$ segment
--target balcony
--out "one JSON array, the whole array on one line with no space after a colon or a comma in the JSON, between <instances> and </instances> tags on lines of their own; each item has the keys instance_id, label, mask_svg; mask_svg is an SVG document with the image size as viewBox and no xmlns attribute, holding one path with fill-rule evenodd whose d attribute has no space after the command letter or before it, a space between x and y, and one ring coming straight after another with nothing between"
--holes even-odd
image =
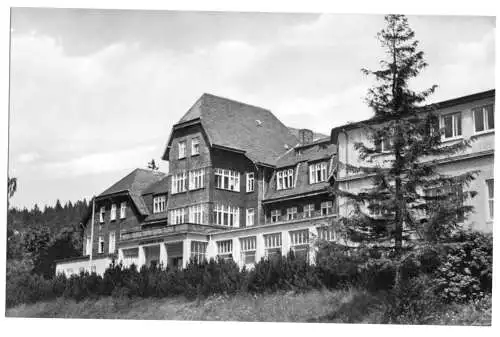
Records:
<instances>
[{"instance_id":1,"label":"balcony","mask_svg":"<svg viewBox=\"0 0 500 337\"><path fill-rule=\"evenodd\" d=\"M316 210L311 213L311 216L303 212L301 213L297 213L295 218L290 220L288 220L288 216L287 215L283 215L278 217L278 221L274 222L271 222L271 218L266 218L266 224L280 224L297 222L304 221L313 221L328 218L336 217L338 214L334 212L332 212L326 215L323 215L321 210Z\"/></svg>"},{"instance_id":2,"label":"balcony","mask_svg":"<svg viewBox=\"0 0 500 337\"><path fill-rule=\"evenodd\" d=\"M138 239L146 239L153 238L166 235L176 234L189 232L204 233L209 233L218 230L224 229L228 229L227 227L215 226L204 225L200 224L185 223L177 225L170 225L161 227L151 228L139 228L123 230L120 233L120 240L122 241Z\"/></svg>"}]
</instances>

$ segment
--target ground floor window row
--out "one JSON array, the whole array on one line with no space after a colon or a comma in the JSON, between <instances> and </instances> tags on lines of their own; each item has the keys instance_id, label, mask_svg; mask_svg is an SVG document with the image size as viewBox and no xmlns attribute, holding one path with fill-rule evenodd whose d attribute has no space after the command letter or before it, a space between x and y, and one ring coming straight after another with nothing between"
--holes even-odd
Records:
<instances>
[{"instance_id":1,"label":"ground floor window row","mask_svg":"<svg viewBox=\"0 0 500 337\"><path fill-rule=\"evenodd\" d=\"M332 201L324 201L320 203L309 203L302 205L292 206L284 208L276 209L271 209L267 218L267 221L272 223L282 221L289 221L299 219L330 215L337 214L337 205Z\"/></svg>"}]
</instances>

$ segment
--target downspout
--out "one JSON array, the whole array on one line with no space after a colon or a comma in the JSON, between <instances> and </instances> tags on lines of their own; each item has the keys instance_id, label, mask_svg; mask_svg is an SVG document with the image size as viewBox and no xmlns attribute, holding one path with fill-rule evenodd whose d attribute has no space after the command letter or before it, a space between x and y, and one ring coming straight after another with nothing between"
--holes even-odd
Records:
<instances>
[{"instance_id":1,"label":"downspout","mask_svg":"<svg viewBox=\"0 0 500 337\"><path fill-rule=\"evenodd\" d=\"M89 263L89 273L91 273L92 269L93 249L94 235L94 231L95 211L95 196L93 196L92 209L92 213L91 234L91 238L90 242L91 242L90 246Z\"/></svg>"}]
</instances>

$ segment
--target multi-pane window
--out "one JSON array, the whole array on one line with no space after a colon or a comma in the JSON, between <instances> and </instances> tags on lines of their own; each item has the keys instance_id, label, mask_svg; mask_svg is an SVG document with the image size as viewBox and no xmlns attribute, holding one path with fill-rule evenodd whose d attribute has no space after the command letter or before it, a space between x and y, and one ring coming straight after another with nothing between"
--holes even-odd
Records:
<instances>
[{"instance_id":1,"label":"multi-pane window","mask_svg":"<svg viewBox=\"0 0 500 337\"><path fill-rule=\"evenodd\" d=\"M318 237L320 240L329 241L334 241L335 239L335 235L334 228L331 226L324 226L322 227L318 227L317 229Z\"/></svg>"},{"instance_id":2,"label":"multi-pane window","mask_svg":"<svg viewBox=\"0 0 500 337\"><path fill-rule=\"evenodd\" d=\"M293 220L297 218L297 207L289 207L291 208L287 208L287 220Z\"/></svg>"},{"instance_id":3,"label":"multi-pane window","mask_svg":"<svg viewBox=\"0 0 500 337\"><path fill-rule=\"evenodd\" d=\"M196 261L198 262L202 262L206 259L207 243L208 242L195 241L191 241L191 258Z\"/></svg>"},{"instance_id":4,"label":"multi-pane window","mask_svg":"<svg viewBox=\"0 0 500 337\"><path fill-rule=\"evenodd\" d=\"M219 204L214 204L214 221L216 225L231 227L239 227L239 207L227 205Z\"/></svg>"},{"instance_id":5,"label":"multi-pane window","mask_svg":"<svg viewBox=\"0 0 500 337\"><path fill-rule=\"evenodd\" d=\"M178 159L181 159L186 157L186 141L182 141L178 143Z\"/></svg>"},{"instance_id":6,"label":"multi-pane window","mask_svg":"<svg viewBox=\"0 0 500 337\"><path fill-rule=\"evenodd\" d=\"M160 195L162 196L155 196L153 199L153 213L160 213L165 211L166 207L166 196L164 195Z\"/></svg>"},{"instance_id":7,"label":"multi-pane window","mask_svg":"<svg viewBox=\"0 0 500 337\"><path fill-rule=\"evenodd\" d=\"M172 225L180 224L185 223L185 209L183 208L177 208L179 209L174 209L169 212L169 220Z\"/></svg>"},{"instance_id":8,"label":"multi-pane window","mask_svg":"<svg viewBox=\"0 0 500 337\"><path fill-rule=\"evenodd\" d=\"M116 204L112 204L111 207L110 220L112 221L116 220L116 216L117 208Z\"/></svg>"},{"instance_id":9,"label":"multi-pane window","mask_svg":"<svg viewBox=\"0 0 500 337\"><path fill-rule=\"evenodd\" d=\"M321 203L321 215L325 216L333 213L333 202L331 201L326 201Z\"/></svg>"},{"instance_id":10,"label":"multi-pane window","mask_svg":"<svg viewBox=\"0 0 500 337\"><path fill-rule=\"evenodd\" d=\"M463 205L463 188L462 184L458 183L457 184L432 188L426 190L426 195L431 198L428 204L431 212L438 210L442 205L446 204L452 208L456 208L456 217L457 221L463 221L463 213L461 209Z\"/></svg>"},{"instance_id":11,"label":"multi-pane window","mask_svg":"<svg viewBox=\"0 0 500 337\"><path fill-rule=\"evenodd\" d=\"M277 172L277 190L288 189L293 188L294 186L293 180L294 176L294 170L295 169L292 168L283 170Z\"/></svg>"},{"instance_id":12,"label":"multi-pane window","mask_svg":"<svg viewBox=\"0 0 500 337\"><path fill-rule=\"evenodd\" d=\"M493 105L488 105L476 108L471 111L473 111L475 128L475 132L481 132L494 129L494 109Z\"/></svg>"},{"instance_id":13,"label":"multi-pane window","mask_svg":"<svg viewBox=\"0 0 500 337\"><path fill-rule=\"evenodd\" d=\"M116 234L114 231L109 233L109 245L108 250L109 248L109 253L114 253L116 248Z\"/></svg>"},{"instance_id":14,"label":"multi-pane window","mask_svg":"<svg viewBox=\"0 0 500 337\"><path fill-rule=\"evenodd\" d=\"M204 169L196 169L198 170L193 170L189 172L189 189L192 190L203 188L204 184Z\"/></svg>"},{"instance_id":15,"label":"multi-pane window","mask_svg":"<svg viewBox=\"0 0 500 337\"><path fill-rule=\"evenodd\" d=\"M197 136L196 138L193 138L191 142L191 156L199 155L200 151L200 140Z\"/></svg>"},{"instance_id":16,"label":"multi-pane window","mask_svg":"<svg viewBox=\"0 0 500 337\"><path fill-rule=\"evenodd\" d=\"M296 256L301 257L307 257L309 249L309 230L307 229L303 229L305 230L290 231L291 248L292 248Z\"/></svg>"},{"instance_id":17,"label":"multi-pane window","mask_svg":"<svg viewBox=\"0 0 500 337\"><path fill-rule=\"evenodd\" d=\"M444 130L443 139L449 139L459 137L462 135L462 114L459 112L456 113L448 114L441 117L441 126Z\"/></svg>"},{"instance_id":18,"label":"multi-pane window","mask_svg":"<svg viewBox=\"0 0 500 337\"><path fill-rule=\"evenodd\" d=\"M240 192L240 176L239 172L233 170L223 169L216 168L214 172L215 174L215 184L216 188L223 189Z\"/></svg>"},{"instance_id":19,"label":"multi-pane window","mask_svg":"<svg viewBox=\"0 0 500 337\"><path fill-rule=\"evenodd\" d=\"M494 179L488 179L486 180L487 190L488 210L488 219L493 221L494 217Z\"/></svg>"},{"instance_id":20,"label":"multi-pane window","mask_svg":"<svg viewBox=\"0 0 500 337\"><path fill-rule=\"evenodd\" d=\"M310 184L312 184L321 182L326 181L327 177L327 162L319 162L321 163L311 164L309 167L309 180Z\"/></svg>"},{"instance_id":21,"label":"multi-pane window","mask_svg":"<svg viewBox=\"0 0 500 337\"><path fill-rule=\"evenodd\" d=\"M250 172L246 174L246 192L253 192L255 188L255 181L254 172Z\"/></svg>"},{"instance_id":22,"label":"multi-pane window","mask_svg":"<svg viewBox=\"0 0 500 337\"><path fill-rule=\"evenodd\" d=\"M123 259L124 265L128 266L129 265L136 262L137 257L138 259L139 252L139 248L128 248L130 249L125 249L121 252L123 252Z\"/></svg>"},{"instance_id":23,"label":"multi-pane window","mask_svg":"<svg viewBox=\"0 0 500 337\"><path fill-rule=\"evenodd\" d=\"M375 148L376 152L391 152L393 149L393 142L392 138L386 137L382 138L382 139L375 142Z\"/></svg>"},{"instance_id":24,"label":"multi-pane window","mask_svg":"<svg viewBox=\"0 0 500 337\"><path fill-rule=\"evenodd\" d=\"M272 223L277 222L280 220L281 212L280 210L272 210L271 213L271 221Z\"/></svg>"},{"instance_id":25,"label":"multi-pane window","mask_svg":"<svg viewBox=\"0 0 500 337\"><path fill-rule=\"evenodd\" d=\"M281 255L282 241L282 234L280 233L272 233L274 234L270 234L264 235L264 240L266 256Z\"/></svg>"},{"instance_id":26,"label":"multi-pane window","mask_svg":"<svg viewBox=\"0 0 500 337\"><path fill-rule=\"evenodd\" d=\"M224 259L232 258L233 246L233 241L231 240L225 240L221 241L217 241L217 252L219 256L220 257Z\"/></svg>"},{"instance_id":27,"label":"multi-pane window","mask_svg":"<svg viewBox=\"0 0 500 337\"><path fill-rule=\"evenodd\" d=\"M246 265L247 264L255 263L256 245L256 238L257 237L253 236L251 237L241 238L240 240L240 244L242 259Z\"/></svg>"},{"instance_id":28,"label":"multi-pane window","mask_svg":"<svg viewBox=\"0 0 500 337\"><path fill-rule=\"evenodd\" d=\"M254 225L254 219L255 215L254 208L250 208L246 210L246 226L249 227Z\"/></svg>"},{"instance_id":29,"label":"multi-pane window","mask_svg":"<svg viewBox=\"0 0 500 337\"><path fill-rule=\"evenodd\" d=\"M85 255L90 255L90 254L92 247L91 237L89 236L87 236L86 239L86 244Z\"/></svg>"},{"instance_id":30,"label":"multi-pane window","mask_svg":"<svg viewBox=\"0 0 500 337\"><path fill-rule=\"evenodd\" d=\"M104 238L103 236L99 236L98 241L98 253L100 254L104 253Z\"/></svg>"},{"instance_id":31,"label":"multi-pane window","mask_svg":"<svg viewBox=\"0 0 500 337\"><path fill-rule=\"evenodd\" d=\"M314 212L315 208L314 204L306 204L304 207L304 216L306 217L310 217L314 216Z\"/></svg>"},{"instance_id":32,"label":"multi-pane window","mask_svg":"<svg viewBox=\"0 0 500 337\"><path fill-rule=\"evenodd\" d=\"M126 202L121 202L120 207L120 218L123 219L126 217L126 209L127 205Z\"/></svg>"},{"instance_id":33,"label":"multi-pane window","mask_svg":"<svg viewBox=\"0 0 500 337\"><path fill-rule=\"evenodd\" d=\"M197 205L194 205L189 207L189 222L191 223L198 224L202 224L203 222L203 208L201 204Z\"/></svg>"},{"instance_id":34,"label":"multi-pane window","mask_svg":"<svg viewBox=\"0 0 500 337\"><path fill-rule=\"evenodd\" d=\"M184 192L186 191L186 172L183 172L172 175L172 194Z\"/></svg>"},{"instance_id":35,"label":"multi-pane window","mask_svg":"<svg viewBox=\"0 0 500 337\"><path fill-rule=\"evenodd\" d=\"M100 206L99 218L99 222L102 223L104 222L105 208L103 205L101 208Z\"/></svg>"}]
</instances>

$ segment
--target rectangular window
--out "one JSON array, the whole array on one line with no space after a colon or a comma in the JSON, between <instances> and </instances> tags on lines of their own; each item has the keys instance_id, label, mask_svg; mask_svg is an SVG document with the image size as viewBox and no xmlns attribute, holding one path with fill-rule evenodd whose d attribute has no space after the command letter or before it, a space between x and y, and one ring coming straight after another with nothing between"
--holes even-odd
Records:
<instances>
[{"instance_id":1,"label":"rectangular window","mask_svg":"<svg viewBox=\"0 0 500 337\"><path fill-rule=\"evenodd\" d=\"M217 252L220 257L224 259L232 259L233 245L233 241L231 240L225 240L223 241L217 241Z\"/></svg>"},{"instance_id":2,"label":"rectangular window","mask_svg":"<svg viewBox=\"0 0 500 337\"><path fill-rule=\"evenodd\" d=\"M111 207L110 220L112 221L116 220L116 216L117 208L116 204L112 204Z\"/></svg>"},{"instance_id":3,"label":"rectangular window","mask_svg":"<svg viewBox=\"0 0 500 337\"><path fill-rule=\"evenodd\" d=\"M291 231L290 232L291 247L297 257L307 258L309 250L309 232L308 228L303 230Z\"/></svg>"},{"instance_id":4,"label":"rectangular window","mask_svg":"<svg viewBox=\"0 0 500 337\"><path fill-rule=\"evenodd\" d=\"M254 236L250 237L240 238L240 246L241 250L242 260L246 264L250 264L255 263L256 245L256 238L257 237Z\"/></svg>"},{"instance_id":5,"label":"rectangular window","mask_svg":"<svg viewBox=\"0 0 500 337\"><path fill-rule=\"evenodd\" d=\"M199 262L203 262L206 258L207 244L208 246L207 242L195 241L191 241L191 258L195 261Z\"/></svg>"},{"instance_id":6,"label":"rectangular window","mask_svg":"<svg viewBox=\"0 0 500 337\"><path fill-rule=\"evenodd\" d=\"M201 204L200 205L196 205L192 206L189 207L189 222L191 223L198 224L202 224L203 222L203 208Z\"/></svg>"},{"instance_id":7,"label":"rectangular window","mask_svg":"<svg viewBox=\"0 0 500 337\"><path fill-rule=\"evenodd\" d=\"M122 250L123 256L123 264L126 266L128 266L132 264L133 263L137 263L137 261L139 253L139 248L130 248L128 249L124 249Z\"/></svg>"},{"instance_id":8,"label":"rectangular window","mask_svg":"<svg viewBox=\"0 0 500 337\"><path fill-rule=\"evenodd\" d=\"M215 176L215 182L216 188L234 191L240 192L240 176L239 172L232 170L215 168L214 172Z\"/></svg>"},{"instance_id":9,"label":"rectangular window","mask_svg":"<svg viewBox=\"0 0 500 337\"><path fill-rule=\"evenodd\" d=\"M443 139L450 139L457 138L462 136L462 116L460 112L448 114L441 117L441 128L445 128L444 129Z\"/></svg>"},{"instance_id":10,"label":"rectangular window","mask_svg":"<svg viewBox=\"0 0 500 337\"><path fill-rule=\"evenodd\" d=\"M335 241L335 239L336 239L334 230L332 226L324 226L322 227L318 227L317 229L318 237L320 240L327 241Z\"/></svg>"},{"instance_id":11,"label":"rectangular window","mask_svg":"<svg viewBox=\"0 0 500 337\"><path fill-rule=\"evenodd\" d=\"M325 215L333 214L333 202L331 201L326 201L321 203L321 212L322 216L327 216Z\"/></svg>"},{"instance_id":12,"label":"rectangular window","mask_svg":"<svg viewBox=\"0 0 500 337\"><path fill-rule=\"evenodd\" d=\"M172 175L172 194L180 193L186 191L186 172L182 172L174 175Z\"/></svg>"},{"instance_id":13,"label":"rectangular window","mask_svg":"<svg viewBox=\"0 0 500 337\"><path fill-rule=\"evenodd\" d=\"M109 253L113 253L115 252L116 244L116 236L115 232L110 232L109 235Z\"/></svg>"},{"instance_id":14,"label":"rectangular window","mask_svg":"<svg viewBox=\"0 0 500 337\"><path fill-rule=\"evenodd\" d=\"M493 221L494 217L494 179L488 179L486 180L487 190L488 210L488 219Z\"/></svg>"},{"instance_id":15,"label":"rectangular window","mask_svg":"<svg viewBox=\"0 0 500 337\"><path fill-rule=\"evenodd\" d=\"M294 187L294 180L293 182L294 174L294 170L295 169L291 168L290 169L286 169L284 170L278 171L276 176L277 178L277 190L289 189Z\"/></svg>"},{"instance_id":16,"label":"rectangular window","mask_svg":"<svg viewBox=\"0 0 500 337\"><path fill-rule=\"evenodd\" d=\"M280 220L281 212L280 210L272 210L271 213L271 221L272 223L277 222Z\"/></svg>"},{"instance_id":17,"label":"rectangular window","mask_svg":"<svg viewBox=\"0 0 500 337\"><path fill-rule=\"evenodd\" d=\"M304 207L304 216L307 217L313 217L314 215L315 208L314 204L306 204Z\"/></svg>"},{"instance_id":18,"label":"rectangular window","mask_svg":"<svg viewBox=\"0 0 500 337\"><path fill-rule=\"evenodd\" d=\"M326 181L327 177L327 162L320 162L322 163L310 164L309 167L309 183L312 184Z\"/></svg>"},{"instance_id":19,"label":"rectangular window","mask_svg":"<svg viewBox=\"0 0 500 337\"><path fill-rule=\"evenodd\" d=\"M197 136L196 138L193 138L191 142L191 156L199 155L200 153L200 140Z\"/></svg>"},{"instance_id":20,"label":"rectangular window","mask_svg":"<svg viewBox=\"0 0 500 337\"><path fill-rule=\"evenodd\" d=\"M99 238L98 253L100 254L104 253L104 238L103 236L99 236Z\"/></svg>"},{"instance_id":21,"label":"rectangular window","mask_svg":"<svg viewBox=\"0 0 500 337\"><path fill-rule=\"evenodd\" d=\"M494 109L493 105L486 105L488 106L479 107L472 110L473 112L475 128L475 132L477 133L494 129Z\"/></svg>"},{"instance_id":22,"label":"rectangular window","mask_svg":"<svg viewBox=\"0 0 500 337\"><path fill-rule=\"evenodd\" d=\"M191 190L200 189L204 187L204 169L196 169L198 170L193 170L189 172L189 189Z\"/></svg>"},{"instance_id":23,"label":"rectangular window","mask_svg":"<svg viewBox=\"0 0 500 337\"><path fill-rule=\"evenodd\" d=\"M250 172L246 174L246 192L253 192L255 187L255 183L254 172Z\"/></svg>"},{"instance_id":24,"label":"rectangular window","mask_svg":"<svg viewBox=\"0 0 500 337\"><path fill-rule=\"evenodd\" d=\"M231 206L220 204L214 204L214 221L216 225L230 227L239 227L239 207Z\"/></svg>"},{"instance_id":25,"label":"rectangular window","mask_svg":"<svg viewBox=\"0 0 500 337\"><path fill-rule=\"evenodd\" d=\"M297 207L292 207L287 209L287 219L288 221L293 220L297 218Z\"/></svg>"},{"instance_id":26,"label":"rectangular window","mask_svg":"<svg viewBox=\"0 0 500 337\"><path fill-rule=\"evenodd\" d=\"M276 256L281 256L282 242L282 234L280 233L275 233L271 234L268 234L264 235L265 252L267 257Z\"/></svg>"},{"instance_id":27,"label":"rectangular window","mask_svg":"<svg viewBox=\"0 0 500 337\"><path fill-rule=\"evenodd\" d=\"M177 208L179 209L174 209L169 212L169 218L170 224L174 225L181 224L185 223L185 209L183 208Z\"/></svg>"},{"instance_id":28,"label":"rectangular window","mask_svg":"<svg viewBox=\"0 0 500 337\"><path fill-rule=\"evenodd\" d=\"M153 199L153 213L158 213L165 212L166 206L166 196L164 195L160 195L162 196L155 196Z\"/></svg>"},{"instance_id":29,"label":"rectangular window","mask_svg":"<svg viewBox=\"0 0 500 337\"><path fill-rule=\"evenodd\" d=\"M447 204L447 206L456 207L456 217L459 222L463 221L463 212L460 210L463 206L463 188L462 184L458 183L457 184L432 188L426 190L426 195L431 198L428 202L430 212L439 211L441 205Z\"/></svg>"},{"instance_id":30,"label":"rectangular window","mask_svg":"<svg viewBox=\"0 0 500 337\"><path fill-rule=\"evenodd\" d=\"M120 207L120 218L123 219L126 217L126 209L127 205L126 202L121 202Z\"/></svg>"},{"instance_id":31,"label":"rectangular window","mask_svg":"<svg viewBox=\"0 0 500 337\"><path fill-rule=\"evenodd\" d=\"M246 210L246 226L249 227L254 225L254 221L255 213L253 208L250 208Z\"/></svg>"},{"instance_id":32,"label":"rectangular window","mask_svg":"<svg viewBox=\"0 0 500 337\"><path fill-rule=\"evenodd\" d=\"M186 141L182 141L178 143L178 159L181 159L186 157Z\"/></svg>"},{"instance_id":33,"label":"rectangular window","mask_svg":"<svg viewBox=\"0 0 500 337\"><path fill-rule=\"evenodd\" d=\"M99 221L100 223L104 223L105 208L103 205L100 209L99 217Z\"/></svg>"}]
</instances>

